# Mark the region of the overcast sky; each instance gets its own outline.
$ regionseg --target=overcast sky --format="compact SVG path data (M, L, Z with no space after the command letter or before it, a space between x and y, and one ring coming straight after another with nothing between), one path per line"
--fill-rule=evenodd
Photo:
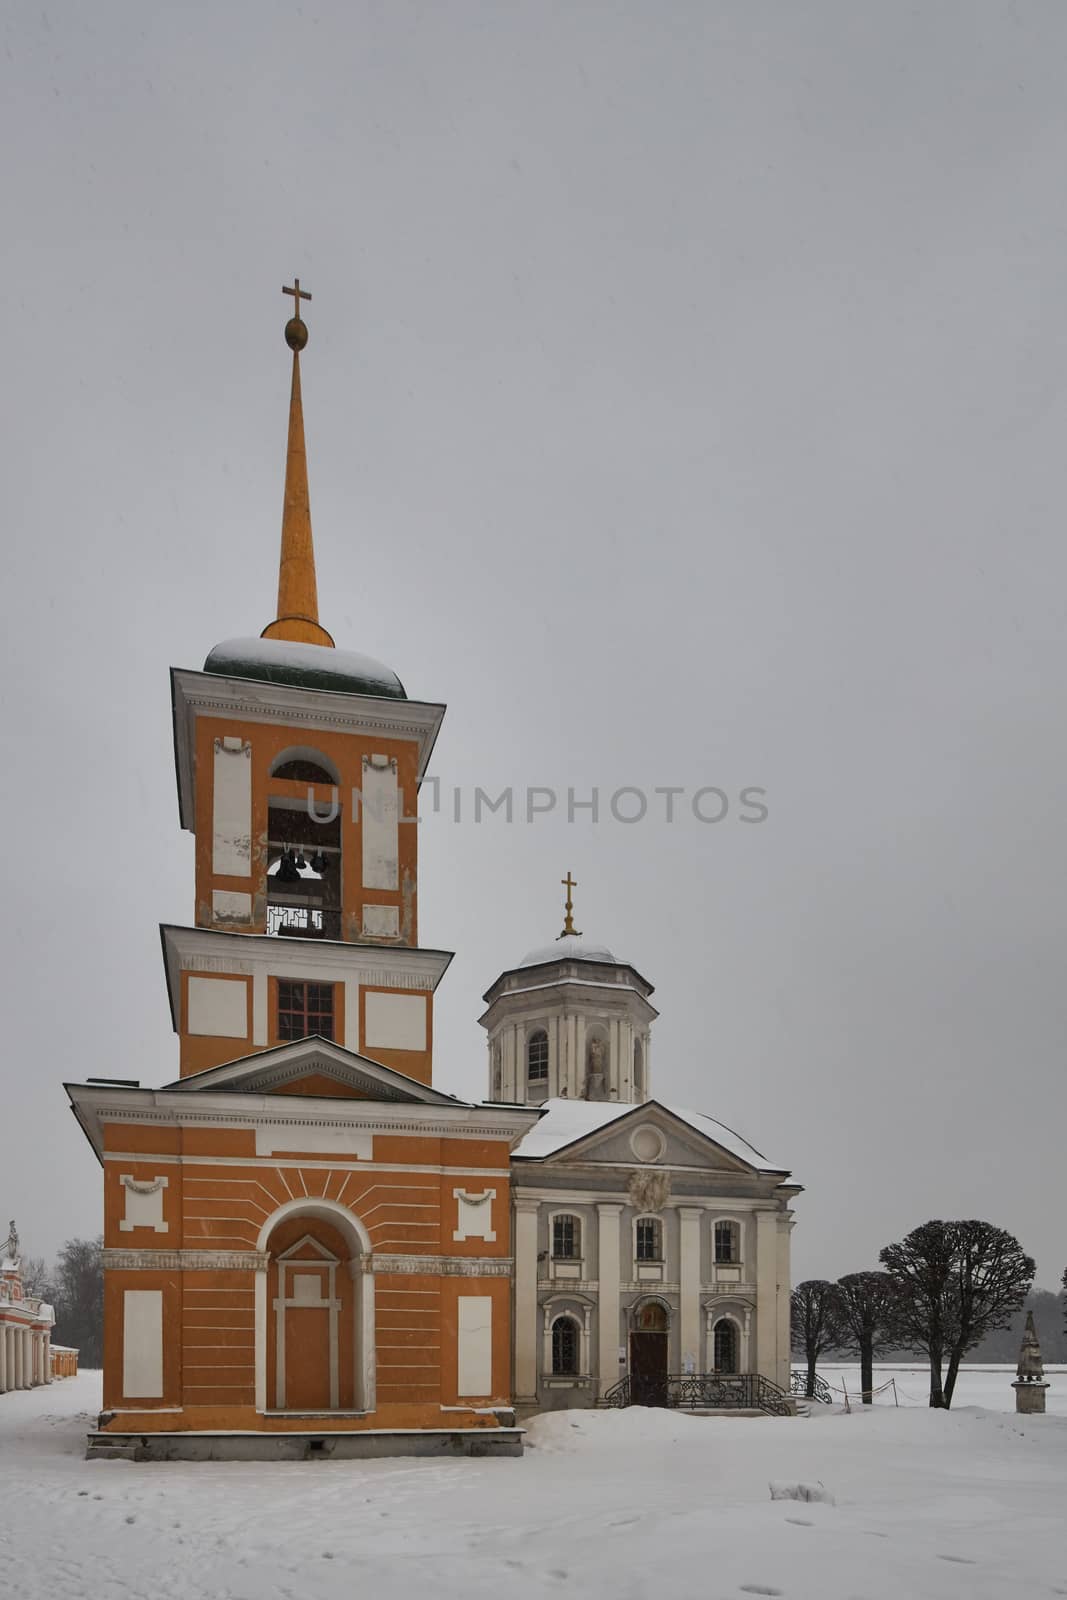
M480 996L500 970L560 931L560 877L575 872L577 923L656 984L652 1090L736 1126L799 1179L794 1275L835 1275L875 1264L879 1248L930 1216L981 1216L1016 1232L1052 1286L1064 1267L1064 673L1067 288L1066 7L1060 3L594 3L16 4L0 10L4 511L2 662L5 1036L0 1061L0 1204L33 1255L101 1227L101 1181L59 1085L108 1072L155 1085L177 1075L156 924L192 919L192 838L177 828L167 672L274 617L288 380L281 285L296 273L313 293L303 379L322 620L338 641L393 665L412 696L449 704L434 763L449 807L421 828L421 940L458 952L437 998L435 1072L440 1087L474 1097L487 1091ZM562 807L532 823L469 819L473 788L552 786ZM731 809L719 824L697 821L687 798L706 785L725 790ZM650 796L643 822L614 821L609 797L624 784ZM601 820L566 821L566 788L601 792ZM766 789L767 821L742 824L736 798L746 785ZM673 824L655 787L684 787Z

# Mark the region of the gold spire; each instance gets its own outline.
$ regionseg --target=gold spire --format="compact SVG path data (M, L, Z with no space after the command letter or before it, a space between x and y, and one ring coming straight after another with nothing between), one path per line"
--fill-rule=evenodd
M285 327L285 341L293 353L293 363L282 528L278 597L278 617L263 630L262 637L334 647L334 640L319 624L300 379L299 356L307 344L308 330L300 315L300 301L313 298L301 288L297 277L293 287L283 287L283 293L294 296L294 314Z
M574 927L573 916L573 904L571 892L573 888L578 886L577 880L573 880L568 868L566 879L560 881L567 891L565 906L565 919L564 926L559 938L570 936L580 937L580 931Z

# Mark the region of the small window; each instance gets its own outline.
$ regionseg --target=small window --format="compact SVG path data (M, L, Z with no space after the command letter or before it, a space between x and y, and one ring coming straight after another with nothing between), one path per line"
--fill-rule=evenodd
M579 1331L577 1323L572 1317L563 1316L556 1319L552 1328L552 1375L567 1376L577 1376L579 1371Z
M543 1030L538 1030L529 1036L527 1047L527 1078L530 1088L540 1088L548 1083L548 1072L549 1050L547 1033Z
M290 1041L318 1034L329 1039L334 1038L334 986L331 984L278 980L278 1037L280 1041Z
M730 1221L718 1221L714 1228L714 1256L716 1264L737 1264L740 1260L740 1250L739 1229L737 1223Z
M633 1081L635 1099L643 1099L645 1091L644 1084L644 1058L643 1047L640 1039L635 1039L634 1044Z
M662 1243L662 1226L658 1218L639 1218L636 1223L635 1235L636 1239L636 1260L647 1262L658 1262L663 1260Z
M714 1372L730 1375L738 1373L738 1327L732 1320L724 1318L715 1324L713 1334Z
M552 1255L554 1260L575 1260L581 1256L581 1221L573 1215L558 1215L553 1220Z

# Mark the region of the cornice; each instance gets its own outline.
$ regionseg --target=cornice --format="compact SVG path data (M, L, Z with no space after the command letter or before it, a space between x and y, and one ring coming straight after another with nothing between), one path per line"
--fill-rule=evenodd
M238 1270L267 1271L271 1252L180 1249L170 1250L127 1249L108 1247L101 1252L104 1270L170 1271L181 1270L233 1271ZM435 1255L406 1255L375 1253L370 1256L356 1258L363 1270L374 1274L476 1277L508 1277L512 1271L513 1257L455 1257Z
M415 739L419 747L418 778L422 780L445 712L444 704L350 694L172 668L171 675L175 754L181 826L192 831L195 813L194 726L197 715L224 717L238 715L242 720L328 731L370 732L389 737Z
M496 1114L493 1106L400 1104L383 1109L380 1103L355 1100L301 1098L300 1102L248 1092L198 1091L194 1096L182 1090L124 1090L109 1086L67 1084L67 1092L81 1124L99 1158L103 1151L104 1122L150 1126L212 1126L241 1130L265 1127L293 1129L293 1148L299 1150L299 1129L324 1128L346 1132L411 1134L463 1140L513 1140L525 1133L537 1118L511 1109ZM263 1162L269 1166L273 1157L264 1155Z

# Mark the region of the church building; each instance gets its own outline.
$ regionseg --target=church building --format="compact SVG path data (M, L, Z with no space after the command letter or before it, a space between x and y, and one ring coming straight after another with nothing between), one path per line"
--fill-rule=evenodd
M433 998L451 954L418 944L417 794L445 709L410 697L389 667L340 649L318 619L300 379L300 354L308 340L298 279L286 335L292 371L277 617L259 636L215 645L201 669L171 672L179 821L196 839L192 922L161 928L163 962L179 1056L178 1077L154 1088L155 1062L134 1076L67 1085L72 1107L104 1170L104 1408L89 1453L147 1458L314 1456L397 1452L518 1453L522 1441L511 1411L511 1152L542 1114L539 1105L468 1104L433 1084Z
M709 1116L653 1097L651 1073L652 986L635 968L574 928L569 872L565 922L561 936L500 975L485 995L491 1100L541 1107L542 1118L517 1144L512 1163L514 1223L514 1399L519 1414L567 1406L643 1404L790 1413L790 1203L800 1191L784 1169L767 1160L742 1137Z

